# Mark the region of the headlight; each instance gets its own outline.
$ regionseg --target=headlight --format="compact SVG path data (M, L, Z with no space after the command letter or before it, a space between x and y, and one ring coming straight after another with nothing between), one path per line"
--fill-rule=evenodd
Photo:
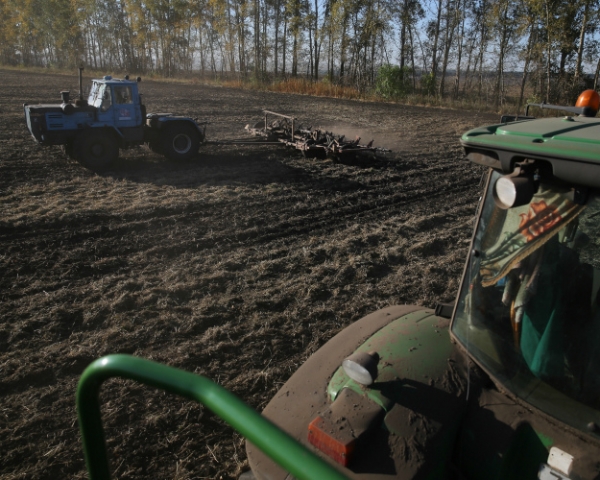
M505 209L524 205L530 202L535 192L535 187L533 179L529 176L505 176L499 178L494 186L493 192L496 205L500 208Z
M360 384L367 386L373 383L377 376L377 364L379 360L379 355L375 352L356 352L344 360L342 364L342 367L347 375L353 380Z

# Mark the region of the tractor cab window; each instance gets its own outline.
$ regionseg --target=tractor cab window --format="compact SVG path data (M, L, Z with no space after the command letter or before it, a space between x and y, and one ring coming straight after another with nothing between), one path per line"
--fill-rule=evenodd
M93 82L89 93L88 100L88 104L90 105L99 106L96 103L98 98L100 86L101 85L97 82Z
M530 202L524 205L507 209L498 208L491 192L500 175L494 172L491 176L474 239L473 249L463 282L452 330L460 342L488 373L515 395L565 422L584 430L589 422L600 423L600 193L588 191L586 199L575 202L572 190L542 182Z
M110 87L104 83L94 82L91 89L88 100L88 104L100 109L102 111L106 111L110 108L112 104L112 100L111 91Z
M114 86L115 104L132 104L133 102L132 97L131 86Z
M109 86L105 85L103 89L101 107L101 111L105 112L109 110L112 105L112 99L111 90Z
M88 96L88 104L91 105L92 105L95 99L97 94L98 84L95 82L93 82Z

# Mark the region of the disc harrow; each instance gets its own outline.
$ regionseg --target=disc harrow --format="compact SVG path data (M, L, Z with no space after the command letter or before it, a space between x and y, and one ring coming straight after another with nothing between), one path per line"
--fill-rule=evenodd
M263 138L266 141L278 141L287 146L299 150L307 157L323 159L328 157L338 160L368 155L374 157L389 151L389 150L373 146L373 139L366 145L360 143L361 138L357 137L353 140L346 139L345 135L340 135L320 129L311 127L306 128L298 124L296 118L286 115L266 110L264 110L264 121L259 122L253 126L247 125L246 129L251 135Z

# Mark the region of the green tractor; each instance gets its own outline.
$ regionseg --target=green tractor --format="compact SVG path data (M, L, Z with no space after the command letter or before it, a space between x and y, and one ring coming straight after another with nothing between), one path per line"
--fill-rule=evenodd
M431 310L416 306L393 306L373 313L349 326L323 346L292 376L262 412L262 416L207 379L132 357L110 356L95 362L83 375L78 396L80 420L88 465L92 479L109 478L97 396L102 379L115 375L132 378L193 398L213 409L248 439L247 450L251 470L241 475L243 479L336 478L379 479L600 479L600 119L595 118L600 102L597 92L585 91L574 108L540 104L536 107L562 109L568 116L535 119L529 116L506 118L499 124L475 129L464 134L461 141L469 161L489 167L485 191L478 207L474 231L456 303Z

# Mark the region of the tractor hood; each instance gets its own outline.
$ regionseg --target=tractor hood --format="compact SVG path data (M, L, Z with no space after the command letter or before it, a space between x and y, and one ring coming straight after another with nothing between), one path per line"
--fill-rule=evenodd
M32 113L62 112L62 104L39 104L35 105L25 105L25 109Z
M94 107L86 105L76 106L71 103L64 103L62 104L42 104L32 105L24 104L23 108L28 129L35 141L43 145L64 145L71 134L78 129L86 125L89 125L95 121L96 110Z
M342 367L338 368L328 386L327 393L331 400L335 400L343 388L348 388L361 395L366 396L387 412L393 409L395 404L409 404L416 405L421 402L419 391L440 389L453 397L460 395L461 389L455 382L448 380L454 373L456 359L453 357L454 349L448 334L448 320L435 316L431 310L420 310L401 317L392 322L373 335L354 352L377 352L379 359L377 367L377 376L373 384L366 387L349 378Z
M461 420L466 408L466 359L450 341L447 319L436 316L433 311L413 306L396 306L378 311L356 322L332 339L306 362L289 380L262 413L304 444L308 445L351 478L382 478L408 479L418 476L437 478L446 470ZM379 356L376 379L370 386L364 386L349 378L341 366L343 359L355 353L375 351ZM288 475L248 443L248 454L251 467L257 478L285 479ZM328 451L327 442L344 444L347 450L336 458L336 452ZM348 458L345 452L352 453L346 467L339 466Z

